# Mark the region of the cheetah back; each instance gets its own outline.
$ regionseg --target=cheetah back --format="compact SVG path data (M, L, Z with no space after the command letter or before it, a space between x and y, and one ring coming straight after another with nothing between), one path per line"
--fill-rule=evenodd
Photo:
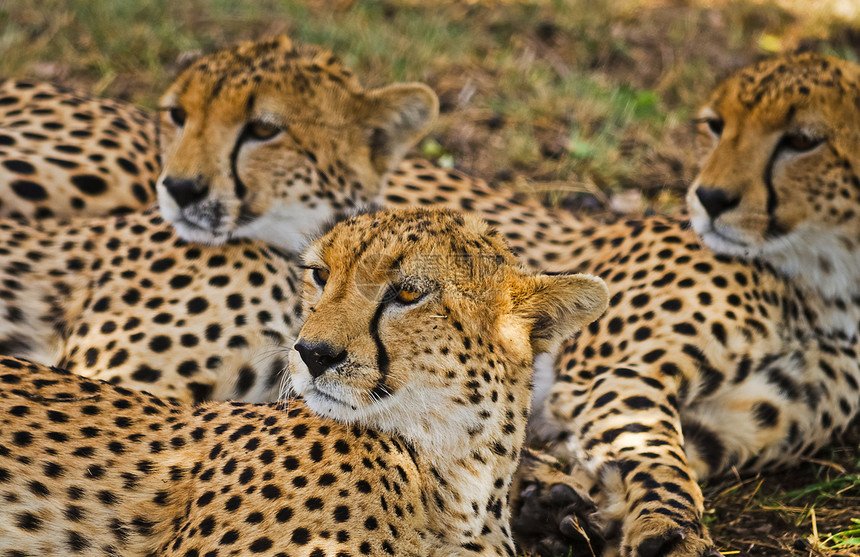
M0 216L35 218L85 216L101 216L126 213L151 205L155 200L155 181L160 167L155 122L150 115L128 104L101 99L43 82L24 80L6 80L0 86L0 178L7 189L0 197Z

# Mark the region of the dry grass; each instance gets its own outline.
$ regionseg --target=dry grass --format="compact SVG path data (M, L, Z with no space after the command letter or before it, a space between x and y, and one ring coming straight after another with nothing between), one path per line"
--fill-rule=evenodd
M0 4L0 74L48 78L152 107L170 79L172 62L183 50L212 49L234 41L285 32L297 39L329 46L371 86L398 80L421 80L434 87L442 100L442 116L433 134L418 148L419 154L483 177L547 194L551 202L575 208L673 211L680 205L680 193L695 172L687 120L718 79L736 68L770 54L800 48L813 49L856 61L860 56L860 5L854 0L714 0L556 0L546 1L488 0L390 0L367 2L344 0L187 0L179 3L166 0L9 0ZM828 454L787 473L732 480L709 486L709 522L727 555L859 555L860 435L855 431Z

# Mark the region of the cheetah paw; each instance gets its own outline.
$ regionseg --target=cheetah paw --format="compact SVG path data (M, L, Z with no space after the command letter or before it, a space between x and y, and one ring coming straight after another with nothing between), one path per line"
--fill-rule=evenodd
M600 556L603 550L604 541L599 529L595 526L592 517L597 507L577 479L562 472L556 459L525 449L516 484L512 490L514 515L512 522L512 527L520 550L541 557L554 557L558 555Z
M665 517L659 516L651 516L638 519L623 538L621 554L625 557L721 557L722 555L713 544L707 532L698 533L679 527L677 523Z

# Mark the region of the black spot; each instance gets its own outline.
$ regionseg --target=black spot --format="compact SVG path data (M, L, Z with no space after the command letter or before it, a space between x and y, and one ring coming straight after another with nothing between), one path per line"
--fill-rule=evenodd
M240 397L244 396L254 385L256 383L257 375L254 369L249 366L243 366L239 371L235 389L236 389L236 394Z
M95 175L85 174L83 175L73 176L71 179L72 184L83 193L92 196L99 195L107 191L107 184L105 180Z
M192 360L188 360L181 363L177 368L177 373L184 377L191 377L199 371L199 365L196 361Z
M23 199L30 201L42 201L48 198L47 192L44 187L34 182L23 180L16 180L11 183L11 187L14 193Z
M257 539L249 546L249 550L253 553L261 553L268 550L273 546L273 542L268 538L262 537Z
M163 272L171 268L175 264L175 260L172 258L167 257L167 258L158 259L151 264L150 271L158 273Z
M20 529L33 532L41 530L42 520L34 514L29 512L22 512L17 515L16 520L16 526Z
M239 537L239 532L236 530L230 530L224 534L219 542L219 545L231 545L237 541Z
M7 160L2 163L4 167L11 171L19 174L30 175L35 173L35 167L31 164L27 162L18 160Z
M646 305L650 300L650 295L646 293L642 293L635 296L631 299L631 303L633 307L640 308Z
M14 444L18 446L24 447L30 445L33 440L33 435L28 431L18 431L13 434L12 439Z
M618 394L615 392L609 392L600 396L596 399L594 403L593 408L600 408L604 406L613 400L617 398Z
M150 367L144 364L142 364L132 373L131 378L137 381L148 383L153 383L157 381L161 378L161 371Z
M293 531L291 537L291 541L297 545L303 546L307 544L310 538L310 534L308 530L304 528L298 528Z
M725 454L725 448L722 442L714 432L698 423L682 423L682 428L686 443L694 445L712 474L720 470L722 465Z
M201 313L207 309L209 305L207 300L202 297L195 297L188 301L186 306L189 314L197 314Z
M755 421L762 427L771 428L777 425L779 417L779 409L768 401L760 401L753 404L752 410Z
M345 522L349 519L350 515L350 511L348 506L342 505L337 506L333 512L333 517L336 522L341 523Z

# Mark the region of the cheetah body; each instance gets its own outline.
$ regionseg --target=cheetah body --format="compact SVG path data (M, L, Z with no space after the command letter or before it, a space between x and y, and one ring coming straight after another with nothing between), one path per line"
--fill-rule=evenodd
M3 361L2 414L19 418L19 424L7 421L0 460L6 498L0 530L0 547L24 555L183 555L225 551L256 555L275 555L279 549L293 555L336 555L333 548L363 550L370 555L428 555L419 530L426 517L421 506L416 467L404 443L383 434L318 418L297 401L286 411L280 404L208 403L192 408L142 393L16 360ZM399 493L398 498L383 492L382 484ZM391 502L383 510L380 503L387 495ZM28 420L31 429L14 427ZM373 463L372 470L360 464L364 460Z
M156 212L111 217L30 223L11 220L0 221L0 275L3 281L0 290L0 345L4 353L47 364L59 364L77 373L187 401L238 399L258 402L275 400L285 378L286 355L300 325L300 271L296 257L259 242L234 242L214 247L198 246L181 241Z
M118 214L149 206L156 200L155 184L160 167L155 120L145 112L124 103L95 98L47 83L27 80L7 80L0 84L0 180L6 189L0 205L0 217L48 218Z

